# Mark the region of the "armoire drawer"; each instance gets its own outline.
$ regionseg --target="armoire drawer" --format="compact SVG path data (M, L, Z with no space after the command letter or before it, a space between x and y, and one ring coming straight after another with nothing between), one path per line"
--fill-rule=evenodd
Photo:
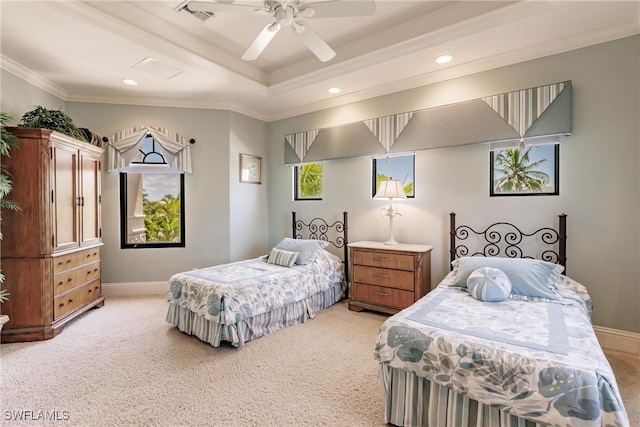
M57 296L74 288L83 284L94 280L100 278L101 269L100 262L94 262L60 274L56 275L53 280L54 286L54 296Z
M71 312L77 308L81 307L97 298L101 295L101 285L100 280L97 280L70 292L57 297L53 301L54 320L56 320Z
M54 275L79 266L85 264L101 260L100 259L100 247L92 248L54 257L53 262L53 270Z

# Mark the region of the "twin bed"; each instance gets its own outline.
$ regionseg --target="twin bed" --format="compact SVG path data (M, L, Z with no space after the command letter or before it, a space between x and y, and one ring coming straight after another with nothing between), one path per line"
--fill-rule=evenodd
M387 319L379 329L373 355L378 361L386 423L405 426L461 427L466 426L522 427L556 425L561 426L629 426L628 420L612 370L599 344L591 323L591 300L585 287L563 274L566 267L566 215L559 216L558 229L541 228L528 235L511 223L498 222L478 232L467 225L456 226L454 213L450 217L450 245L451 270L435 289L411 306ZM177 274L170 279L168 322L216 347L225 341L239 348L246 342L287 326L303 322L341 299L346 293L348 228L346 211L342 220L331 224L318 217L308 223L298 220L294 211L292 215L293 239L283 239L269 254L259 258ZM342 250L342 260L327 250L329 245Z
M307 222L297 219L294 211L292 217L293 238L284 238L266 255L257 258L175 274L169 281L167 322L176 326L180 330L216 347L225 341L236 347L240 347L246 342L291 325L301 323L315 316L319 311L336 303L343 297L346 287L343 261L327 249L342 249L345 260L348 241L347 212L343 213L342 221L329 222L319 217Z
M455 214L451 214L451 253L452 269L434 290L410 307L386 320L378 333L374 354L379 363L379 373L385 408L385 422L405 426L508 426L629 426L613 372L598 342L591 324L591 300L585 287L562 274L565 264L566 215L559 216L559 229L542 228L528 235L510 223L496 223L479 232L466 225L455 227ZM534 258L525 251L539 244L545 245ZM471 246L481 248L474 252L463 240L476 240Z

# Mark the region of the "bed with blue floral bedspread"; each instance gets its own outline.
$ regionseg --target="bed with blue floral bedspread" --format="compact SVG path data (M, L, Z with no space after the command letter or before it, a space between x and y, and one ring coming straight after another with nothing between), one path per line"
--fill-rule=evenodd
M379 373L385 408L385 422L396 425L450 427L473 426L628 426L629 423L613 372L599 344L591 323L591 298L583 285L562 274L563 266L540 260L502 257L485 257L483 253L474 253L472 257L458 257L452 263L452 270L435 289L413 305L387 319L379 330L373 356L379 361Z
M238 348L246 342L291 325L301 323L315 317L318 312L336 303L344 296L346 286L343 260L327 250L330 243L337 248L346 248L347 242L346 211L342 221L337 221L330 225L321 218L315 218L308 223L296 219L294 211L293 216L293 230L295 238L285 238L272 249L269 254L256 258L179 273L172 276L169 281L167 322L176 326L180 330L216 347L225 341ZM302 227L309 229L309 239L301 239L299 231ZM339 235L335 238L330 234L332 230Z

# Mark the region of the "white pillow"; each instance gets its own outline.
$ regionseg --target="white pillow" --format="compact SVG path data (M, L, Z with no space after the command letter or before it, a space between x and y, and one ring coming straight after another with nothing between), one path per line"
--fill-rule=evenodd
M483 267L475 270L470 274L467 280L467 288L472 296L480 301L489 302L496 302L505 301L511 292L512 288L511 282L507 276L503 271L496 268L488 267Z

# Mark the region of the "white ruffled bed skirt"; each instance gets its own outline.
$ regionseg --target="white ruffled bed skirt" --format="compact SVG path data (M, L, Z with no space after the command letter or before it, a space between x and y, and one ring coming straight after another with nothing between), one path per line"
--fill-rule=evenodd
M174 325L182 332L195 336L217 348L224 341L231 343L234 347L240 347L246 342L295 324L302 323L315 317L318 312L336 303L342 298L344 291L343 283L339 283L327 290L311 296L301 301L289 304L275 310L246 319L234 324L221 324L173 303L169 303L166 321Z
M400 426L468 427L542 427L541 424L511 415L505 412L466 397L438 384L403 370L393 368L386 364L380 364L379 371L379 376L383 392L383 397L385 408L385 422Z

